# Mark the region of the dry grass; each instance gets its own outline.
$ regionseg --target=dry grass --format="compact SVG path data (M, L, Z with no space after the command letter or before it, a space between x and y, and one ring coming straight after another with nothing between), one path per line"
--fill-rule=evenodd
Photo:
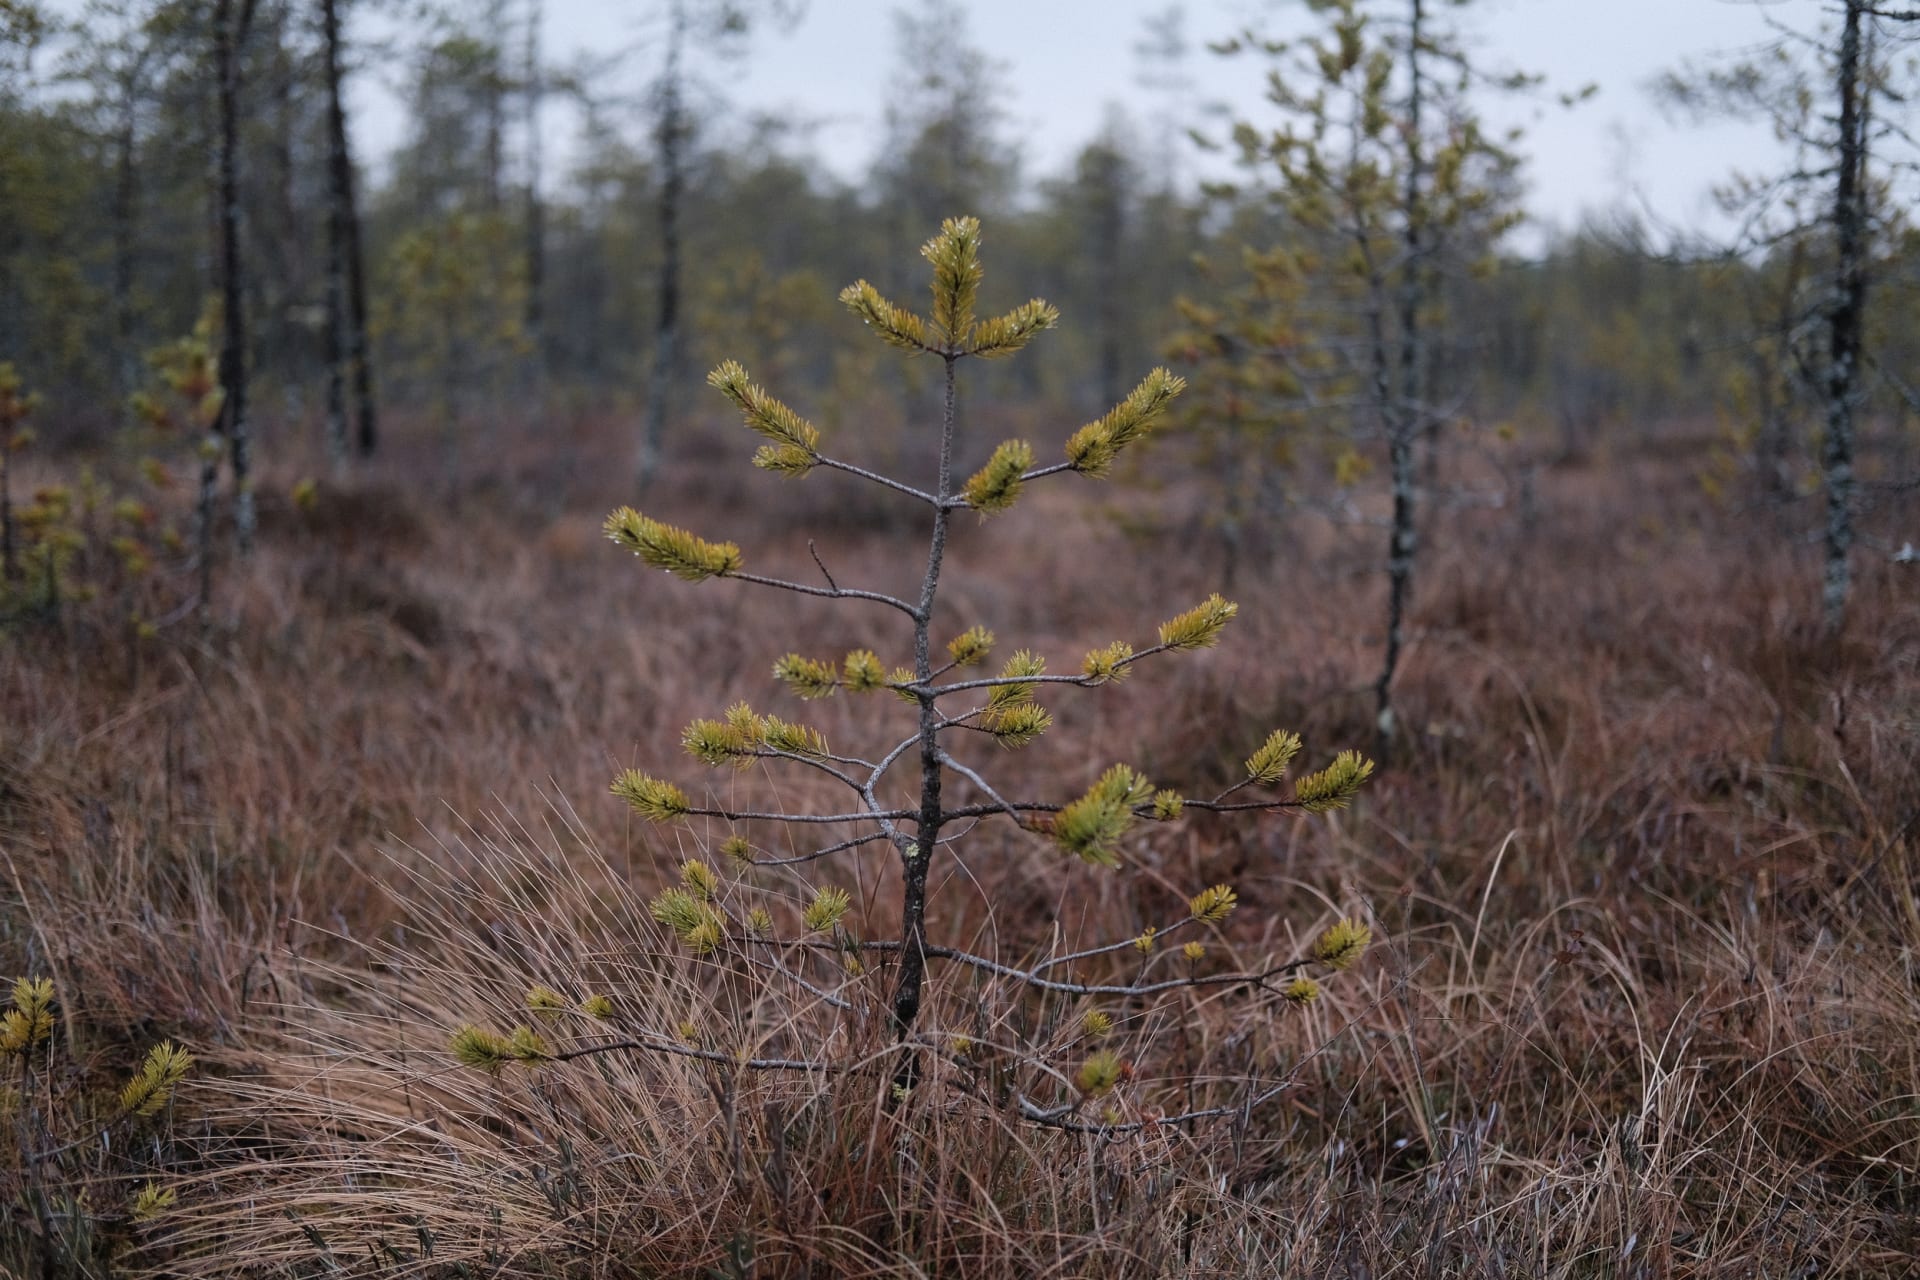
M1017 958L1059 939L1111 939L1165 919L1186 892L1228 879L1245 904L1213 945L1222 962L1288 954L1335 914L1368 913L1387 942L1315 1006L1293 1011L1225 992L1115 1011L1136 1073L1114 1104L1126 1120L1229 1097L1254 1067L1290 1087L1234 1121L1102 1138L1040 1129L973 1099L1001 1037L1039 1041L1069 1064L1085 1002L1022 1002L944 972L926 1021L978 1041L971 1054L939 1054L910 1106L889 1103L888 1070L749 1074L660 1053L605 1055L493 1077L450 1064L446 1036L460 1022L521 1023L529 984L614 997L617 1029L711 1047L884 1064L884 965L844 982L844 1014L761 972L675 957L643 901L717 831L633 829L604 785L619 766L676 761L680 726L740 696L783 708L765 671L779 652L884 644L885 620L717 583L675 588L646 578L597 535L598 515L627 495L567 457L623 456L604 427L500 448L455 509L404 500L396 480L419 459L323 495L311 515L270 503L261 553L230 577L219 634L155 645L134 665L113 637L19 633L0 641L1 959L59 980L75 1060L120 1064L160 1034L181 1037L204 1062L165 1131L71 1169L105 1200L158 1171L181 1197L126 1261L162 1274L1232 1276L1910 1275L1920 1242L1920 860L1920 592L1895 566L1869 566L1846 638L1819 636L1812 571L1769 533L1696 502L1684 470L1650 460L1548 474L1537 532L1495 512L1451 520L1426 566L1399 703L1416 734L1404 756L1337 820L1200 821L1144 839L1121 876L1065 865L1038 840L983 830L956 850L929 917L936 938ZM1368 547L1304 527L1237 584L1246 611L1221 649L1058 704L1059 727L1017 760L1031 788L1066 793L1117 758L1176 788L1223 781L1267 727L1294 725L1320 750L1365 739L1375 606ZM1061 486L987 528L962 528L945 621L987 624L1062 661L1117 634L1134 636L1212 587L1218 561L1203 534L1174 521L1158 540L1125 534L1095 507L1114 491ZM899 513L822 477L795 489L736 475L739 441L705 443L657 514L738 539L766 567L805 575L808 536L842 580L901 586L918 574ZM887 858L848 863L865 937L887 937ZM874 732L837 702L810 719L851 745ZM751 776L738 784L803 805L808 791ZM588 1033L571 1014L542 1027L558 1043Z

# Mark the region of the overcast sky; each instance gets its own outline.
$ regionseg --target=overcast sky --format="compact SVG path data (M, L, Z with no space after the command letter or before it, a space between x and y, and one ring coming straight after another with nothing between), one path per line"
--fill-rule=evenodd
M1584 212L1643 202L1668 222L1697 227L1711 222L1707 187L1735 166L1763 167L1777 155L1764 128L1669 122L1649 99L1647 81L1687 59L1754 44L1768 37L1767 16L1810 31L1822 20L1821 0L1483 0L1466 11L1466 24L1491 66L1542 72L1556 89L1597 83L1599 96L1569 111L1543 101L1489 110L1494 119L1527 124L1531 210L1544 222L1570 227ZM1111 103L1131 103L1137 115L1147 115L1135 50L1148 16L1169 9L1169 0L966 0L972 38L1007 67L1010 118L1029 177L1056 171L1099 129ZM884 96L895 72L894 0L811 0L797 27L757 33L746 56L709 73L738 112L780 113L815 123L814 145L821 161L843 177L858 177L879 148ZM1300 10L1297 0L1186 0L1184 8L1196 98L1223 101L1259 120L1261 69L1248 58L1226 59L1205 50L1204 42L1231 33L1251 12ZM636 17L654 6L593 0L546 0L545 46L556 61L635 45L630 76L637 83L657 62ZM364 109L357 123L363 156L376 163L405 130L405 117L389 91L400 71L393 66L366 79L358 90ZM554 111L547 130L564 159L570 127L565 111Z

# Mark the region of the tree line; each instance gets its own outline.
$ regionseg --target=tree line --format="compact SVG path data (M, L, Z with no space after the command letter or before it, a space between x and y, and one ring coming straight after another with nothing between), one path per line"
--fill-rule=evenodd
M1842 616L1859 507L1896 494L1910 463L1914 239L1905 215L1910 13L1843 0L1820 29L1781 31L1769 47L1674 70L1661 95L1675 113L1764 119L1791 151L1778 173L1729 176L1718 194L1740 229L1712 244L1631 217L1592 223L1521 257L1510 236L1524 214L1526 138L1487 126L1482 112L1500 94L1571 103L1581 94L1484 62L1466 33L1472 10L1423 0L1317 0L1290 30L1203 31L1176 6L1144 25L1107 122L1060 173L1029 174L1009 133L1010 72L980 47L959 5L925 0L895 13L896 65L877 104L884 141L861 178L834 178L811 153L806 122L734 112L719 89L759 33L772 48L795 9L776 0L662 0L635 8L637 46L608 56L550 60L541 0L455 0L406 11L371 0L90 0L76 11L0 2L0 354L39 395L41 436L60 446L100 445L136 425L158 368L198 326L221 391L199 459L204 503L228 476L238 543L247 543L256 439L278 449L312 431L340 469L376 452L389 429L438 433L450 461L479 422L572 400L632 414L634 478L644 488L666 465L691 379L735 351L851 419L883 424L895 393L930 406L931 385L832 341L831 288L872 260L907 262L925 227L962 212L983 218L1000 263L1083 321L1024 365L988 371L974 397L1096 413L1119 399L1121 370L1172 358L1194 384L1180 423L1188 458L1221 489L1215 521L1232 566L1278 510L1332 508L1371 483L1383 498L1391 603L1378 712L1389 737L1395 642L1429 509L1467 479L1453 453L1517 433L1503 457L1524 467L1682 436L1704 447L1703 483L1779 506L1818 496L1828 557L1825 609ZM375 73L400 86L407 132L385 164L356 147L352 83ZM1206 114L1196 85L1218 58L1256 59L1270 74L1267 96ZM579 125L569 168L553 165L548 142L562 117Z

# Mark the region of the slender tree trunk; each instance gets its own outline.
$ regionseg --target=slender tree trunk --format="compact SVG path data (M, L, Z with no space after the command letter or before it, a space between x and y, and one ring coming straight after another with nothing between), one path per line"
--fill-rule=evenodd
M1833 216L1836 250L1836 279L1828 326L1829 356L1826 372L1826 424L1822 452L1822 473L1826 496L1825 564L1823 600L1826 623L1831 631L1842 625L1851 583L1849 555L1854 536L1852 520L1854 413L1858 390L1862 324L1866 302L1864 176L1866 144L1861 110L1863 0L1847 0L1837 70L1840 103L1838 152Z
M504 163L505 103L505 0L489 0L486 13L488 48L488 73L483 85L485 96L484 119L485 207L490 214L501 211Z
M118 387L122 400L133 393L139 381L139 360L135 351L133 294L135 269L135 232L138 214L138 173L136 163L138 69L129 72L121 87L120 119L116 139L116 177L112 207L113 264L112 295Z
M20 568L18 563L10 491L10 467L11 441L0 435L0 577L7 581L17 580L20 576Z
M345 153L344 111L340 91L339 24L336 0L321 0L324 69L328 102L327 118L329 190L327 230L325 355L327 366L327 451L336 470L343 468L349 453L347 390L347 332L349 325L347 306L347 200L342 189L341 172L351 168Z
M1094 226L1099 330L1098 375L1102 410L1117 403L1124 393L1122 382L1122 332L1126 311L1122 294L1125 271L1122 259L1126 229L1125 185L1118 153L1102 157L1096 190L1098 202Z
M1781 281L1775 318L1773 369L1757 371L1756 376L1763 380L1762 404L1763 412L1758 461L1764 497L1777 505L1787 500L1791 487L1788 459L1792 441L1792 407L1795 397L1790 371L1795 365L1794 334L1797 293L1805 263L1806 245L1796 240L1790 251L1785 278Z
M892 1004L892 1020L897 1037L903 1040L911 1033L921 1007L926 957L925 907L928 871L939 842L944 761L938 738L938 708L931 694L920 695L921 796L917 835L903 847L903 904L899 969ZM957 423L955 370L956 356L945 359L945 384L935 513L927 566L915 622L915 680L924 686L931 678L930 624L944 555L952 484L951 457ZM912 1060L904 1060L898 1082L910 1085L913 1075Z
M366 301L354 172L350 153L342 87L343 61L338 0L322 0L327 109L329 209L329 324L342 350L337 357L329 346L329 413L333 414L334 378L351 385L353 408L357 417L354 448L362 458L374 454L378 436L367 337ZM346 436L346 386L338 392L341 401L340 446L344 457ZM337 311L334 297L336 288L341 293ZM330 449L334 420L329 418Z
M338 168L334 179L345 211L345 235L347 303L347 356L356 415L356 451L361 458L369 458L375 453L379 437L373 377L373 361L368 334L367 299L360 219L358 215L352 166L343 126L338 141Z
M229 448L236 495L235 513L237 542L242 554L250 550L254 528L250 436L247 411L246 331L244 309L244 269L240 238L240 203L238 187L239 99L241 88L241 51L253 11L253 0L243 0L237 13L234 0L217 0L214 32L219 101L218 208L223 308L223 338L219 369L224 394L221 412L222 432ZM217 471L217 457L209 464Z
M544 384L544 350L542 330L544 319L545 242L544 209L540 189L544 157L540 118L544 90L540 58L540 40L543 11L541 0L529 0L528 26L524 62L525 125L527 177L525 221L525 270L527 291L525 321L536 385Z
M676 366L678 335L681 250L679 221L684 179L682 170L684 137L681 66L687 23L685 4L676 0L670 10L667 60L662 80L658 146L660 182L661 263L659 281L659 310L649 389L647 413L640 458L638 485L643 491L655 477L660 466Z
M1385 418L1388 434L1392 505L1388 566L1389 586L1385 655L1376 686L1376 724L1382 757L1387 755L1396 730L1390 690L1404 644L1404 626L1417 547L1416 520L1417 502L1414 449L1421 432L1424 409L1422 378L1425 366L1425 346L1422 328L1426 247L1424 241L1423 69L1421 63L1425 0L1411 0L1411 20L1408 40L1409 98L1406 124L1408 153L1404 189L1404 255L1398 301L1398 395L1386 387L1385 369L1377 370L1376 390L1386 392L1390 402Z

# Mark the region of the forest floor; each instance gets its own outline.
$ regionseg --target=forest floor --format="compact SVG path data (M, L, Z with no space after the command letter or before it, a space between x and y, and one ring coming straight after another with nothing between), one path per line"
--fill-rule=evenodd
M1157 826L1131 843L1122 872L1083 867L1025 832L979 830L935 879L932 934L1020 955L1050 939L1127 939L1204 885L1232 883L1242 903L1215 944L1228 957L1288 953L1345 913L1372 921L1377 946L1309 1007L1273 1009L1218 991L1129 1041L1138 1088L1256 1056L1291 1085L1257 1110L1212 1125L1104 1136L1046 1130L967 1101L898 1110L853 1077L740 1080L700 1059L604 1056L493 1077L452 1063L453 1028L526 1022L526 988L608 992L624 1029L702 1045L779 1037L779 1019L723 972L691 976L644 902L724 830L640 825L607 787L629 765L701 785L770 787L789 806L835 803L810 788L705 774L679 748L683 726L743 698L858 747L910 730L911 709L842 697L802 707L768 675L777 656L873 647L889 665L911 657L885 611L648 573L600 534L605 512L627 500L622 424L584 419L470 454L457 501L400 479L435 472L435 454L404 450L295 504L292 473L267 476L256 553L220 571L214 624L138 641L77 609L0 634L0 965L57 983L57 1074L109 1084L163 1036L197 1059L166 1116L38 1154L23 1121L0 1147L0 1272L92 1275L98 1259L152 1274L1235 1276L1913 1276L1920 1224L1920 572L1866 553L1845 634L1822 633L1813 554L1766 515L1708 502L1688 457L1654 451L1545 468L1529 514L1510 507L1448 513L1429 532L1396 699L1406 732L1350 811ZM1148 492L1065 477L992 522L958 521L938 634L981 623L1064 669L1221 588L1243 607L1219 647L1053 700L1054 730L995 769L1029 791L1068 799L1116 760L1193 794L1229 781L1270 728L1298 729L1313 760L1371 742L1382 603L1376 536L1299 518L1241 556L1232 584L1204 521L1141 513L1205 508L1183 483ZM738 432L688 445L648 513L742 545L754 570L817 581L807 541L840 582L910 592L925 554L915 508L828 474L792 483L749 471ZM892 856L872 847L846 864L856 929L888 938ZM177 1193L169 1210L137 1225L119 1208L149 1177ZM845 981L856 1006L884 998L888 964ZM931 1017L966 1007L964 983L940 979ZM829 1026L815 1008L785 1030Z

